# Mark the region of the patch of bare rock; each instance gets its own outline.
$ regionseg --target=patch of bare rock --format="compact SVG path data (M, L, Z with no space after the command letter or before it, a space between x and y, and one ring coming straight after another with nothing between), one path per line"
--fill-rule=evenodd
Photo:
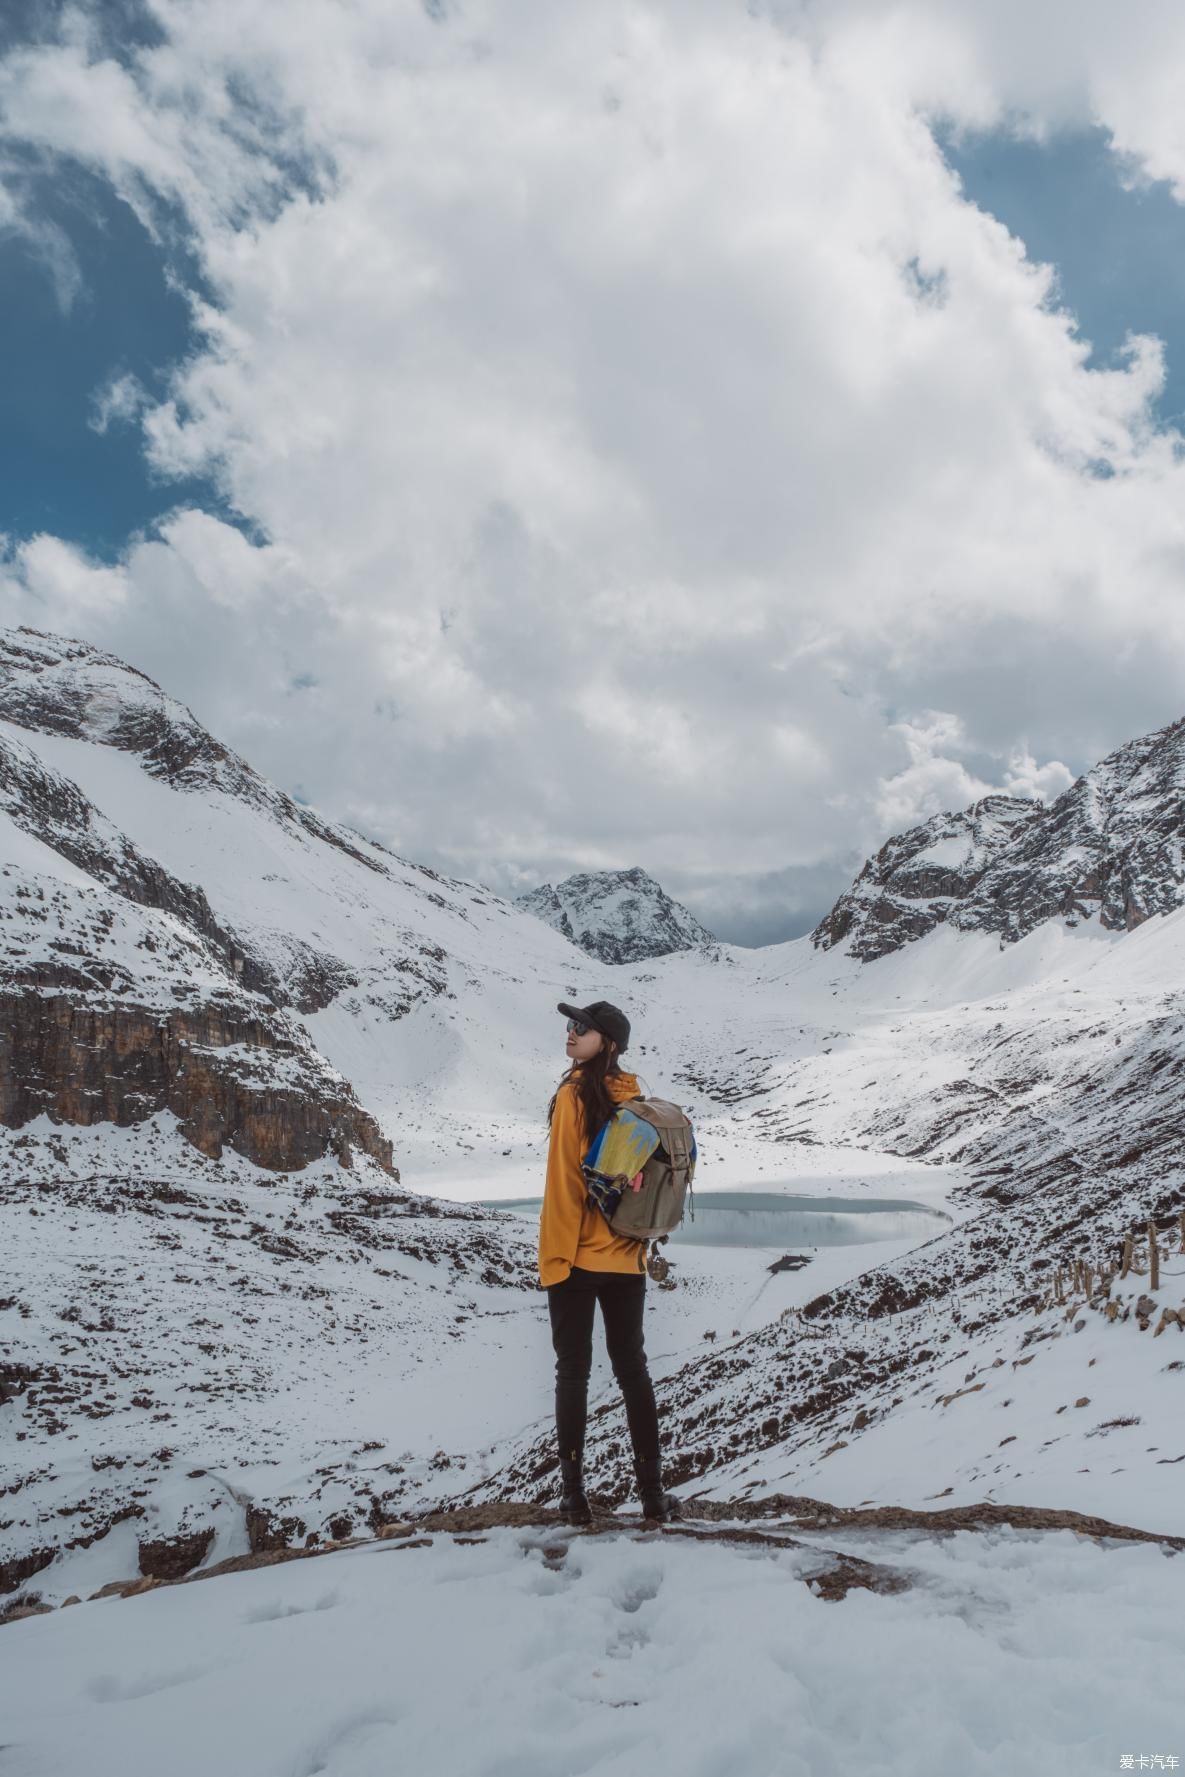
M802 1556L794 1575L823 1600L840 1601L854 1588L887 1595L908 1590L914 1582L908 1570L800 1540L791 1531L913 1532L937 1536L999 1529L1053 1531L1067 1529L1104 1547L1121 1542L1153 1543L1174 1554L1185 1550L1185 1538L1153 1532L1070 1510L981 1502L969 1506L928 1511L898 1506L843 1508L807 1496L777 1494L758 1500L684 1501L682 1519L659 1527L635 1514L617 1514L592 1498L593 1522L573 1532L556 1509L527 1502L501 1501L414 1514L379 1525L375 1537L345 1536L310 1547L285 1546L277 1535L252 1535L253 1551L203 1568L196 1567L208 1551L209 1537L204 1534L157 1543L140 1542L138 1576L107 1583L91 1599L138 1596L164 1585L183 1584L322 1556L368 1544L385 1544L395 1551L429 1547L436 1536L447 1535L460 1545L484 1541L486 1532L500 1528L553 1531L584 1536L661 1534L707 1543L797 1551ZM10 1623L54 1609L33 1592L12 1598L0 1612L0 1623ZM562 1562L566 1545L561 1539L544 1552ZM71 1596L59 1608L82 1602Z

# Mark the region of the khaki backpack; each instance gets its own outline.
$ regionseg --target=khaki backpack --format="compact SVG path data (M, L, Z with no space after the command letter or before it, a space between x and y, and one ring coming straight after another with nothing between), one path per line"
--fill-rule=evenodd
M646 1246L664 1241L681 1224L688 1208L695 1219L691 1195L697 1152L691 1121L682 1109L664 1098L643 1096L623 1101L618 1110L629 1112L651 1126L657 1136L657 1146L632 1178L623 1173L607 1174L583 1165L590 1200L601 1210L614 1234L639 1242L639 1270L648 1269L656 1279L666 1274L666 1262L654 1253L647 1265Z

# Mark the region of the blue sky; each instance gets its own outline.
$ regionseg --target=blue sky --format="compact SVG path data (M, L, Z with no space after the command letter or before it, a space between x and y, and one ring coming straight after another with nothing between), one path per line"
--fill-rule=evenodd
M217 492L206 482L163 480L149 471L137 425L112 421L101 433L95 425L97 395L114 377L131 374L151 396L161 397L170 371L192 347L189 305L169 276L175 264L191 289L196 282L193 266L152 239L128 206L99 178L75 167L49 172L26 169L22 181L29 210L67 237L81 282L61 289L36 242L15 233L0 239L0 471L0 530L20 537L45 530L78 544L101 561L115 559L133 534L181 500L219 508Z
M1055 135L1041 143L997 133L940 136L947 159L961 176L968 198L1000 220L1025 242L1029 255L1057 267L1060 301L1077 316L1081 333L1094 344L1092 363L1111 364L1127 332L1156 334L1165 342L1167 381L1159 406L1162 419L1180 426L1185 419L1185 213L1164 182L1144 182L1125 187L1122 164L1111 152L1107 132L1100 129Z

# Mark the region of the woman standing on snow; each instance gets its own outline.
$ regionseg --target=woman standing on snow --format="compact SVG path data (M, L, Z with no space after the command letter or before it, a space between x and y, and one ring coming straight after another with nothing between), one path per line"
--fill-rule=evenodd
M600 1302L609 1358L624 1399L644 1517L664 1521L679 1515L679 1502L662 1488L657 1407L644 1349L643 1330L646 1278L638 1242L615 1234L598 1208L589 1201L581 1161L592 1140L622 1102L640 1096L637 1076L619 1069L617 1057L628 1045L631 1025L622 1010L600 1000L582 1009L560 1004L557 1009L567 1017L566 1051L572 1064L547 1108L550 1136L545 1190L539 1225L538 1264L541 1285L546 1289L556 1361L555 1411L563 1491L560 1509L569 1523L590 1523L591 1513L583 1488L582 1468L595 1305Z

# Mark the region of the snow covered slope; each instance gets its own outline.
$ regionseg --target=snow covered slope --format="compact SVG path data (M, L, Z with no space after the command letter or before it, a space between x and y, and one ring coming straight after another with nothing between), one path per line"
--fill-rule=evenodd
M102 1583L124 1567L169 1577L208 1559L293 1541L301 1546L382 1519L384 1495L418 1488L456 1445L456 1431L433 1403L468 1366L460 1346L475 1334L489 1348L534 1280L534 1254L501 1216L404 1192L366 1155L346 1170L330 1155L286 1173L255 1165L230 1149L213 1162L182 1138L172 1115L162 1112L133 1128L64 1126L40 1117L6 1142L3 1183L5 1245L0 1280L0 1405L4 1434L0 1591L19 1596L23 1586L57 1597ZM465 1431L481 1443L480 1401L474 1400ZM423 1405L408 1424L409 1402Z
M659 1536L526 1522L453 1534L440 1527L286 1563L61 1611L4 1628L0 1691L7 1768L21 1777L354 1777L591 1774L768 1777L1020 1777L1075 1777L1122 1770L1122 1756L1180 1758L1180 1553L1158 1545L1031 1528L937 1535L932 1527L801 1530L770 1519ZM809 1578L838 1542L851 1568L900 1574L899 1589L829 1600Z
M5 1234L0 1261L0 1403L4 1410L6 1509L0 1522L0 1589L11 1591L61 1553L105 1546L114 1524L134 1522L143 1561L196 1559L225 1516L258 1540L278 1513L291 1536L323 1535L329 1518L369 1512L393 1473L418 1473L424 1419L402 1451L407 1461L334 1489L332 1463L399 1417L356 1398L370 1358L397 1397L489 1316L497 1324L535 1283L533 1239L520 1220L402 1189L392 1144L455 1153L472 1120L489 1138L490 1106L459 1031L474 1030L493 1082L512 1051L535 1127L558 1066L545 1063L542 1029L562 1029L553 1002L578 987L579 952L506 904L401 861L293 803L202 731L191 715L131 668L87 645L21 630L0 638L0 1180ZM423 1077L456 1106L419 1122L413 1106ZM378 1118L355 1089L351 1069L376 1093ZM540 1026L533 1057L519 1033L533 1015ZM417 1012L415 1036L391 1038Z
M202 730L190 713L141 675L87 644L16 629L0 636L0 762L8 788L8 845L41 837L40 867L63 878L66 864L121 896L169 915L204 940L213 970L311 1039L321 1057L346 1079L398 1151L397 1165L444 1167L477 1148L510 1148L518 1166L538 1153L540 1113L563 1066L556 1000L605 991L584 955L563 937L488 892L416 865L296 804Z
M614 964L641 961L684 950L714 946L717 941L686 908L670 898L655 879L639 867L627 870L574 874L555 887L548 883L518 898L515 904L546 922L602 963Z

